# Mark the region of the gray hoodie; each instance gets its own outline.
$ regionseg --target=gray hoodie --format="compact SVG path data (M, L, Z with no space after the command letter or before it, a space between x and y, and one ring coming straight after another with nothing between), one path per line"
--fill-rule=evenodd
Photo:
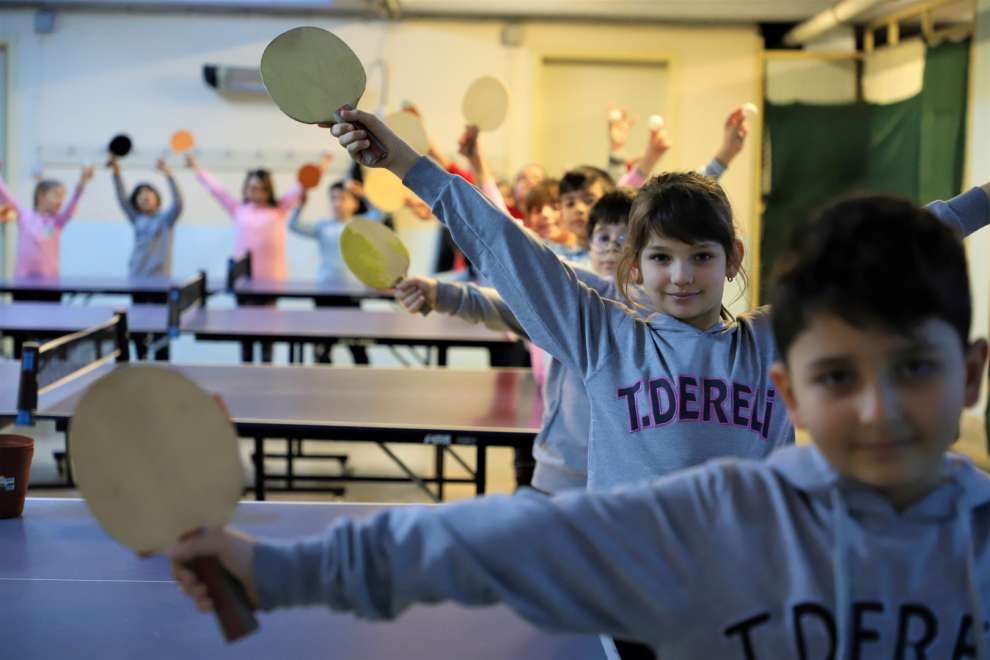
M725 459L666 478L605 493L569 492L550 499L530 494L491 497L435 508L399 508L360 522L338 521L322 536L291 543L259 543L253 564L263 609L319 604L372 619L394 619L411 604L450 601L477 606L504 602L529 621L548 630L608 634L649 643L663 660L710 658L757 660L788 658L987 658L985 633L974 639L974 618L983 630L990 587L990 479L959 455L945 455L943 483L922 500L900 514L877 492L842 479L813 446L786 447L763 462Z
M585 488L587 484L588 442L588 431L590 424L590 407L584 384L580 376L550 356L546 369L546 379L542 390L544 410L540 431L534 441L533 454L537 462L532 481L532 486L547 493L555 493L574 488ZM496 331L506 330L529 338L505 302L494 289L463 283L439 282L437 290L437 311L456 316L471 323L480 323ZM573 266L574 274L580 281L606 299L623 300L614 279L601 276L578 266ZM636 303L647 307L651 304L642 292L635 291Z
M573 488L585 488L587 481L588 430L590 426L590 404L582 379L551 356L548 364L543 392L545 409L540 431L535 440L533 452L537 462L532 483L534 487L547 492L554 493ZM457 316L472 323L481 323L494 330L508 330L526 337L525 332L497 291L470 284L440 282L438 286L438 311ZM957 227L966 236L990 222L990 200L979 188L975 188L947 202L937 200L927 207L944 222ZM572 263L575 277L605 299L623 300L613 279L603 277ZM644 307L638 313L648 312L651 304L643 292L636 290L636 303Z
M465 180L447 173L422 156L406 174L404 183L432 207L435 215L448 227L455 242L487 280L492 282L532 341L581 377L589 397L590 421L588 456L588 487L596 489L653 478L721 456L761 458L777 448L793 443L794 432L769 377L769 367L777 358L767 307L744 313L730 323L718 322L703 331L666 314L655 313L642 320L633 310L590 289L555 254L501 212ZM981 190L974 188L972 204L987 216L988 199ZM981 217L978 212L963 214L966 218ZM959 221L964 231L973 229Z
M544 349L582 379L589 398L588 485L591 490L653 478L721 456L762 457L774 449L793 442L793 429L769 379L769 368L776 356L767 309L759 309L702 331L669 315L653 314L643 320L628 306L605 298L582 283L571 268L492 205L466 181L448 174L421 157L405 177L405 184L432 206L436 216L449 227L454 240L477 268L495 286L533 342Z

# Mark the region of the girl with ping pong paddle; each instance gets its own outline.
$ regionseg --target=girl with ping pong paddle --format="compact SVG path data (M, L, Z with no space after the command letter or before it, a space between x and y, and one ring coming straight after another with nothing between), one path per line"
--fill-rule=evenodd
M107 163L112 171L117 199L134 230L134 243L129 263L129 275L133 277L171 277L173 229L182 211L182 197L171 170L163 159L157 160L156 169L165 176L173 202L163 210L161 194L152 184L145 182L137 184L128 196L120 171L119 159L113 155Z
M73 216L87 184L93 176L94 168L86 165L82 170L79 181L65 206L65 187L61 182L50 179L43 179L36 184L33 197L33 206L29 209L18 202L0 176L0 203L5 202L15 209L17 221L17 248L14 273L18 278L55 278L59 276L60 239L63 229ZM45 294L15 294L16 299L39 299Z
M301 203L293 209L288 226L289 230L300 236L318 241L320 260L317 276L318 281L331 283L356 282L343 260L340 251L340 236L348 221L357 216L357 212L360 207L360 199L345 180L333 182L328 188L333 216L331 219L319 220L313 223L302 223L301 216L306 196L302 196ZM314 357L318 363L331 364L333 344L317 343L314 346ZM349 349L356 364L369 364L366 347L359 345L350 345ZM314 304L318 307L330 306L330 300L319 296L314 299ZM361 307L356 301L349 306ZM340 306L339 300L334 306Z
M240 200L231 195L213 175L201 167L197 159L191 154L186 156L187 165L195 171L196 177L207 189L230 216L234 223L235 232L233 257L240 258L250 251L252 258L252 277L259 280L280 282L288 279L286 251L286 230L289 214L300 198L302 187L298 182L280 198L276 196L271 172L265 169L250 170L245 176ZM248 306L260 306L271 303L268 299L238 294L238 304ZM242 347L242 361L253 362L253 348L249 342L243 342ZM262 362L271 362L272 343L262 342ZM328 154L319 162L323 171L329 166L330 158Z

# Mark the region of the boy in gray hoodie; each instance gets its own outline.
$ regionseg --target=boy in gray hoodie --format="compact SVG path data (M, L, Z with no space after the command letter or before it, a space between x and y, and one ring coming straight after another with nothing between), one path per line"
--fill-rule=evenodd
M230 530L211 530L171 550L175 577L203 610L212 608L203 587L181 563L196 556L215 553L263 609L319 604L374 619L392 619L412 604L452 600L468 605L507 604L528 620L549 630L604 633L646 642L663 658L987 658L986 603L990 593L990 479L963 457L946 451L958 436L960 412L977 401L988 346L984 340L969 341L971 312L965 254L958 233L911 203L886 196L838 202L796 235L776 274L772 323L781 358L772 367L772 379L795 426L808 429L815 444L783 448L764 461L723 459L658 480L605 492L571 492L552 498L531 495L490 497L438 508L402 508L360 522L338 521L322 536L290 542L259 542Z

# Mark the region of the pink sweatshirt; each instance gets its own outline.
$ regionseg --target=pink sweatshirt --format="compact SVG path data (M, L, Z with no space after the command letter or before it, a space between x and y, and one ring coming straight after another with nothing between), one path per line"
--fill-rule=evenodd
M67 203L55 214L42 214L31 208L25 208L16 201L1 178L0 180L0 198L13 206L17 214L18 231L14 275L18 278L58 278L60 269L60 238L63 229L76 211L84 186L78 185Z
M232 217L235 228L233 256L239 258L249 251L252 255L252 278L269 281L286 281L288 277L286 254L287 221L292 208L300 198L302 189L298 183L279 199L276 206L271 207L241 202L230 195L210 173L201 169L196 172L197 177Z

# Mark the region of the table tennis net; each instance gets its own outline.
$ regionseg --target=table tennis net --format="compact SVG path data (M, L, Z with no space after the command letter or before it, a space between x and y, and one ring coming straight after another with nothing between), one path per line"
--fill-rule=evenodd
M43 344L29 342L24 345L21 361L20 379L18 391L18 410L17 423L24 425L33 423L40 395L112 361L123 362L129 361L127 319L126 312L120 310L108 321L85 330L61 337Z

